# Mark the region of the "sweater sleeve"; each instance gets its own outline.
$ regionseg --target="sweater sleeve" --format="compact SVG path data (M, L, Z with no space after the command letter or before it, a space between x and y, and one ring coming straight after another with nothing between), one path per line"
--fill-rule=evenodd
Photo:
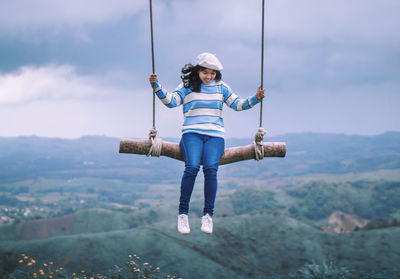
M166 90L160 85L158 81L154 84L155 90L155 92L157 96L162 102L165 105L170 108L176 107L182 104L183 102L184 97L183 86L179 86L171 93Z
M240 111L249 109L260 102L261 101L256 98L256 95L251 96L247 98L240 98L239 96L232 92L231 88L228 85L224 84L223 89L224 101L227 106L237 111Z

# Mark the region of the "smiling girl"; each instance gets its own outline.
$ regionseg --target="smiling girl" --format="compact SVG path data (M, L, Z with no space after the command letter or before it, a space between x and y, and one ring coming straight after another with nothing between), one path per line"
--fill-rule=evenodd
M213 228L212 218L214 211L214 206L217 189L217 172L220 160L224 152L225 147L224 136L224 125L222 116L223 104L237 111L249 109L258 103L265 95L265 91L260 86L254 96L243 99L234 94L229 86L221 80L223 66L215 55L210 53L203 53L197 56L197 65L186 64L183 68L181 77L182 83L171 93L160 86L156 74L151 74L149 80L155 90L157 96L169 109L183 104L184 121L182 127L182 137L180 143L185 162L185 168L181 182L177 230L182 234L190 234L190 228L188 219L189 205L196 177L199 171L201 163L203 163L204 183L204 203L203 216L201 220L201 231L208 234L212 234Z

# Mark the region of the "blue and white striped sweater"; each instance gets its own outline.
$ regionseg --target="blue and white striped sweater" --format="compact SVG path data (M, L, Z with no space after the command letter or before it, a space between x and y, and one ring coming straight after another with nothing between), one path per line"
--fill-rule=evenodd
M156 94L159 98L167 107L171 108L183 105L184 122L181 129L183 133L194 132L200 134L212 136L224 137L224 124L222 116L223 105L224 103L229 107L237 111L246 110L251 108L255 105L260 102L255 95L245 99L241 98L232 92L231 88L227 84L222 81L216 82L214 81L209 84L202 84L199 92L193 92L191 88L185 88L182 83L171 93L162 88L157 81L155 90Z

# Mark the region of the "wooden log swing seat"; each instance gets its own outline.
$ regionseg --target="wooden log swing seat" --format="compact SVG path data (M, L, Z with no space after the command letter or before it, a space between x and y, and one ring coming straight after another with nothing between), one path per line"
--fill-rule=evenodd
M286 144L283 142L262 142L264 136L266 132L262 127L262 116L263 100L261 100L260 107L260 123L258 131L255 136L255 141L251 144L244 146L226 148L220 161L220 165L252 159L256 159L258 161L266 157L285 157L286 153ZM163 141L159 138L156 137L157 131L155 128L155 89L153 85L153 127L150 131L149 136L149 140L142 140L120 139L119 153L125 153L138 154L150 156L165 156L179 160L184 161L183 155L180 148L179 144ZM261 88L263 88L263 76L264 54L264 5L265 0L262 0L262 21L261 44ZM154 52L153 26L152 13L152 0L149 0L151 41L152 65L152 72L155 73Z
M255 143L244 146L226 148L220 161L220 165L228 164L240 161L254 159L256 155ZM120 139L119 153L127 153L145 155L149 155L152 144L152 140L142 140ZM264 157L285 157L286 151L286 144L283 142L261 142L264 150ZM166 141L162 141L162 145L160 155L165 156L182 161L184 161L183 155L178 143L174 143Z

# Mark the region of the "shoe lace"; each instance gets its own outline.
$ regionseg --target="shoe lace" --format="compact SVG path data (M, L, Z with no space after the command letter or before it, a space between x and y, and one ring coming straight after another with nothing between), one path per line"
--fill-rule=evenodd
M179 226L181 227L185 227L186 229L187 225L187 224L185 216L179 216Z
M210 226L212 222L212 220L210 216L208 215L204 215L203 218L203 224L206 226Z

